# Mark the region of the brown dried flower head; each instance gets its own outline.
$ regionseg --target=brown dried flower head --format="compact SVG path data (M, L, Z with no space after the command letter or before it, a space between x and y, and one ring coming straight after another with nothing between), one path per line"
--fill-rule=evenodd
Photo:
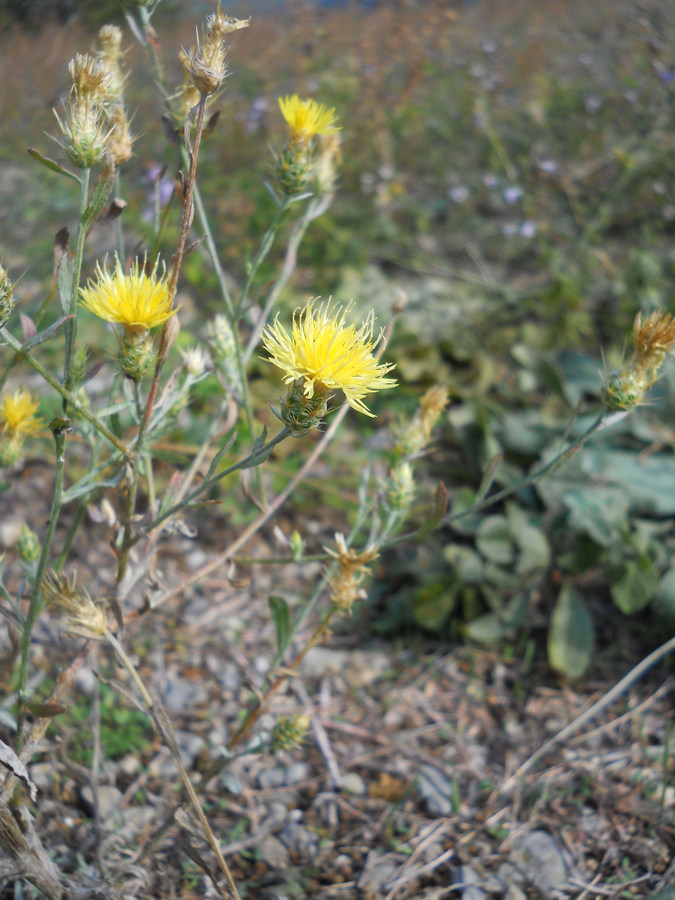
M635 317L632 334L634 350L631 360L618 373L608 377L604 392L604 399L610 409L619 410L628 410L642 403L645 394L653 385L657 379L659 370L666 357L675 347L675 318L663 309L658 309L645 317L640 311Z
M360 552L348 547L343 533L335 533L335 549L325 547L324 550L337 561L337 571L328 578L331 602L337 607L350 612L353 603L366 597L366 591L360 586L369 572L368 564L377 558L379 551L375 548L366 548Z
M440 415L447 405L448 401L448 393L446 387L439 385L435 385L428 389L420 400L420 405L409 423L400 428L397 449L398 453L404 456L411 456L421 452L428 445L431 438L431 433Z
M107 632L107 623L105 614L92 600L85 590L78 591L76 585L76 575L70 583L66 576L52 570L45 575L42 584L43 595L47 605L64 618L69 628L78 631L84 630L93 636L101 636Z
M207 17L206 23L202 31L201 40L198 36L197 44L184 54L185 59L184 66L192 82L203 96L208 96L218 90L227 74L225 37L229 32L248 26L250 20L238 20L227 16L223 13L219 2L215 13Z

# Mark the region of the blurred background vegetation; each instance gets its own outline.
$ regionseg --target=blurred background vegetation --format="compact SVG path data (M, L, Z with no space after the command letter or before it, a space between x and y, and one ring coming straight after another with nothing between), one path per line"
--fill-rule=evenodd
M661 2L553 0L389 2L224 3L225 12L253 18L250 29L236 34L218 124L203 145L200 180L225 264L233 280L241 279L247 254L270 220L274 204L264 184L273 173L269 146L283 134L276 98L293 91L335 107L343 127L344 155L337 201L309 232L285 306L289 310L309 296L355 297L359 308L375 307L381 324L389 321L395 301L405 300L387 355L398 363L402 389L378 400L379 421L391 426L413 410L420 393L435 381L447 385L453 398L438 445L427 462L428 487L442 479L456 508L470 501L492 459L504 453L493 474L496 488L510 483L559 449L566 435L579 434L599 409L604 370L618 367L636 311L671 307L675 277L675 9ZM674 440L675 378L670 370L656 387L652 403L596 438L568 467L476 520L465 520L387 558L361 619L377 632L395 636L414 624L425 633L499 643L510 652L533 654L547 634L550 661L569 676L584 673L596 646L610 649L619 626L654 641L675 623ZM27 158L29 144L60 159L61 150L44 133L55 133L53 114L67 85L66 61L88 47L103 21L125 21L117 2L8 0L1 8L0 213L3 262L21 282L26 312L40 303L50 271L54 231L75 219L75 197L68 185ZM122 181L129 244L149 245L154 197L168 198L177 166L176 148L165 131L148 61L129 35L127 103L135 111L136 155L124 169ZM297 495L297 516L322 515L326 524L358 485L358 472L344 460L366 464L375 441L368 423L351 422L333 450L331 481L316 478ZM199 248L186 261L181 292L183 341L204 334L207 319L218 311L213 279ZM181 84L177 50L193 43L195 23L209 5L163 0L155 20L171 83ZM260 419L276 389L271 371L256 361ZM112 228L101 222L92 242L101 256L115 248ZM271 279L283 251L282 241L267 263ZM426 515L423 486L419 488L420 520ZM282 475L292 459L274 463ZM200 402L210 400L207 379Z

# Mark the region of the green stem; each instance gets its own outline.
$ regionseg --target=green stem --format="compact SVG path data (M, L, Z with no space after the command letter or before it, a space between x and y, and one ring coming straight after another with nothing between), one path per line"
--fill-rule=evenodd
M104 437L123 454L124 458L131 458L130 451L112 432L98 421L95 416L86 409L68 390L35 359L29 353L24 351L20 342L5 328L0 328L0 335L5 342L19 353L33 369L64 398L64 405L70 405Z
M86 235L86 229L83 224L83 217L87 205L90 169L86 168L82 171L80 187L78 226L76 240L74 264L70 302L67 314L71 317L66 324L66 339L63 384L68 391L72 388L73 364L77 335L77 313L80 278L84 246ZM67 413L68 402L64 397L63 404L63 414Z
M129 547L133 546L146 535L167 519L192 503L202 494L223 478L242 468L249 468L257 465L265 460L273 448L287 438L291 433L285 425L278 434L261 447L216 475L203 482L184 499L162 512L151 522L147 525L145 529L130 540Z
M54 432L56 460L55 481L50 514L39 560L24 626L21 637L21 659L18 684L19 709L17 719L17 748L20 749L23 741L23 728L25 709L25 692L27 681L29 655L32 631L42 607L41 588L61 507L65 468L65 434L61 429Z
M249 296L250 290L259 268L267 256L273 245L276 234L287 215L293 201L287 197L285 197L275 216L274 220L264 236L254 260L249 264L246 279L242 288L235 310L235 317L238 318Z
M528 474L516 482L476 503L468 509L446 515L439 523L446 525L465 517L476 513L516 493L523 488L534 483L558 466L565 464L572 455L579 451L589 437L605 423L606 413L602 412L580 437L557 455L548 463L533 473ZM403 536L404 540L411 535Z

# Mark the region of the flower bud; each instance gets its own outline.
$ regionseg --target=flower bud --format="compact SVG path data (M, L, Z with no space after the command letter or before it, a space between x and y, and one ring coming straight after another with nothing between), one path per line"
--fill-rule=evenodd
M37 561L41 552L41 546L37 534L25 523L23 523L20 534L18 544L19 557L26 563L33 563Z
M271 737L272 747L274 751L289 751L299 746L305 737L311 723L311 719L309 715L303 713L279 719L274 726L272 730Z

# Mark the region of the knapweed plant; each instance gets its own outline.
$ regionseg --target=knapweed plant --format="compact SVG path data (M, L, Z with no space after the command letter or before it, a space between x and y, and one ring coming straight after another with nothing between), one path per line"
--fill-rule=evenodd
M124 684L111 680L121 699L143 710L170 752L183 786L182 800L168 815L167 828L187 822L181 803L186 800L213 857L202 865L221 896L239 897L237 886L182 758L174 728L152 682L143 678L127 642L137 621L162 614L162 605L227 563L272 518L332 438L349 409L372 419L374 394L397 387L394 363L382 360L390 322L376 324L371 313L360 314L351 299L313 298L290 316L278 303L293 274L297 252L308 227L330 206L337 186L341 134L338 112L319 101L293 95L279 98L279 126L287 131L273 152L270 187L276 213L237 277L224 272L198 180L200 146L216 122L217 100L227 77L227 42L231 33L250 26L215 9L199 31L195 45L179 54L184 83L170 85L151 18L156 2L141 2L125 15L131 32L147 51L164 105L164 130L176 146L174 202L158 208L149 232L130 236L124 226L123 167L147 139L128 112L126 94L133 75L126 67L123 31L105 25L91 54L77 54L68 67L70 87L64 106L55 113L56 152L32 148L30 154L56 177L67 178L80 199L73 237L63 228L55 238L53 282L38 310L21 310L21 285L0 267L0 463L9 482L35 441L54 442L48 518L40 534L23 526L7 584L0 582L2 612L9 623L14 656L15 712L2 715L15 740L0 745L0 760L8 773L0 793L0 840L8 861L0 875L26 879L47 897L123 896L125 883L135 877L135 862L97 860L85 873L47 853L23 797L40 802L27 770L55 716L68 716L77 668L110 650L126 675ZM399 423L378 479L364 477L355 514L324 550L322 576L295 616L280 596L268 600L278 640L265 684L244 709L199 784L202 788L239 754L293 748L311 724L306 711L279 721L266 735L254 733L261 711L337 617L347 615L361 598L380 550L400 534L415 505L415 468L448 401L444 386L427 390L412 419ZM176 586L157 585L154 564L163 540L177 530L189 535L201 509L240 489L230 476L254 469L247 487L252 519L219 555ZM579 440L529 479L535 479L565 459L610 417L639 403L675 340L675 326L664 313L636 322L636 357L622 372L607 381L605 410ZM208 323L205 341L177 350L176 341L187 316L177 299L186 256L198 248L215 279L219 309ZM108 553L115 575L104 588L90 589L86 561L75 568L73 549L93 507L110 530ZM195 397L200 383L211 376L216 388L191 415L203 415L200 446L186 463L166 469L160 444ZM286 487L271 500L258 470L283 441L301 440L316 430L324 432ZM60 676L44 695L35 655L39 617L55 617L76 642L61 644ZM258 422L248 375L254 355L279 374L278 429L270 436ZM449 514L447 492L440 487L415 532L418 538L433 528L491 505L522 485L488 496L489 474L471 509ZM114 225L114 240L108 249L91 249L93 224L104 218ZM281 237L287 242L276 277L263 283L261 271ZM288 563L304 564L303 538L294 536ZM96 318L107 324L108 344L101 348L92 339ZM100 772L95 752L90 776L94 798Z

